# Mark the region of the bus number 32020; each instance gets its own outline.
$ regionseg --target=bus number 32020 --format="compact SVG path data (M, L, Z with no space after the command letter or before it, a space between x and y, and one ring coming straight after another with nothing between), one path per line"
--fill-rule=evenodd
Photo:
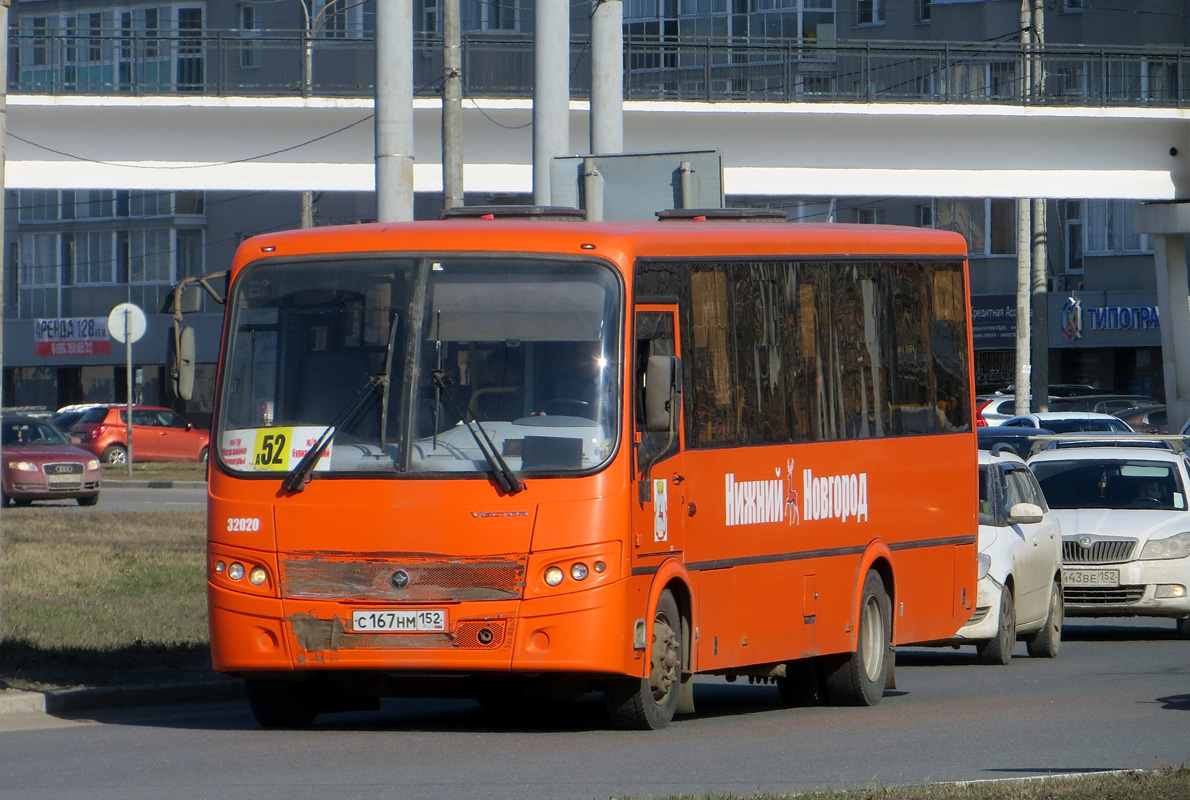
M261 522L259 518L227 518L227 532L252 532L259 531Z

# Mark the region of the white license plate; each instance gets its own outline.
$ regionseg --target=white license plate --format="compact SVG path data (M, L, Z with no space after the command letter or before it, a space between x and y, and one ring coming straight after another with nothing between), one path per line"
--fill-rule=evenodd
M352 611L352 630L358 632L410 633L442 631L446 631L446 611L439 609L405 610L381 609Z
M1068 586L1119 587L1119 570L1112 569L1090 570L1077 570L1063 569L1063 585Z

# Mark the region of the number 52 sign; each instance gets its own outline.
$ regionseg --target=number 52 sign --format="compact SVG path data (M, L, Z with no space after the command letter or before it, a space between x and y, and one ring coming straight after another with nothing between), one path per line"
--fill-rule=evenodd
M323 426L302 426L298 427L273 427L228 431L224 433L221 454L224 462L230 467L246 471L264 471L287 472L293 469L314 445L325 430ZM329 471L333 446L333 440L323 453L314 467L315 471Z

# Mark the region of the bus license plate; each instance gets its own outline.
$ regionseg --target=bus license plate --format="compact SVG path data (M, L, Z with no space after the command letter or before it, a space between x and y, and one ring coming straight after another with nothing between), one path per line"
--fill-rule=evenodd
M1063 585L1068 586L1119 587L1119 570L1112 569L1092 570L1076 570L1064 569L1063 574Z
M376 609L374 610L353 610L352 615L352 629L356 632L390 632L397 633L446 631L446 614L444 610L438 609L406 610Z

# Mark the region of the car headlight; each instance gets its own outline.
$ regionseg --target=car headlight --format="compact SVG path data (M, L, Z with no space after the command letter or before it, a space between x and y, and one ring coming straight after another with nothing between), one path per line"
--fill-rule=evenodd
M1176 559L1190 556L1190 532L1183 532L1164 538L1151 540L1145 544L1140 557L1141 560Z
M85 469L89 471L97 470L101 468L100 463L98 459L92 459L87 461L85 465Z
M991 563L991 556L987 554L981 553L977 555L977 580L980 580L987 576Z
M9 468L19 471L28 472L38 472L39 468L38 465L32 462L24 461L18 461L14 462L8 462Z

